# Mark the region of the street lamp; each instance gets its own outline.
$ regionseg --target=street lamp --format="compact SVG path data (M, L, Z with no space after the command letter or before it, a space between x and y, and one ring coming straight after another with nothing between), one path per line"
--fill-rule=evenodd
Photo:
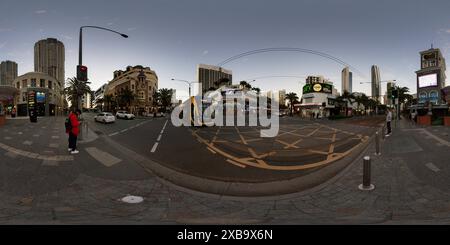
M79 71L78 70L80 69L84 69L82 70L83 72L79 75L82 76L84 80L85 78L87 81L87 68L85 67L83 67L82 58L82 44L83 28L91 28L103 30L115 33L125 38L128 38L128 35L109 29L101 27L95 26L82 26L80 27L79 38L79 64L77 68L77 75L77 79L81 79L78 76ZM80 108L80 95L78 95L78 108Z
M189 99L191 96L191 85L194 83L201 83L196 81L188 82L190 81L177 79L172 78L171 80L173 81L177 81L187 83L189 86Z
M82 26L80 27L79 38L79 64L81 67L82 63L82 34L83 28L90 28L99 29L112 32L118 34L123 37L126 38L128 38L128 35L122 33L109 29L97 26Z

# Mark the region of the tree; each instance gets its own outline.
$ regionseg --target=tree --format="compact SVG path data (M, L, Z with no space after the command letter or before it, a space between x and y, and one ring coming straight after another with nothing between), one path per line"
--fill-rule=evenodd
M253 87L253 88L250 89L254 91L255 91L257 95L259 95L261 91L261 89L257 87Z
M220 87L224 85L228 85L230 83L230 79L226 78L222 78L220 79L214 83L217 87Z
M249 90L253 88L252 87L251 84L246 81L241 81L240 83L240 87L243 89Z
M338 101L342 103L344 103L345 109L345 115L347 118L348 114L348 104L349 102L352 103L354 102L355 96L351 93L347 92L349 91L344 91L344 93L336 99Z
M105 95L103 99L105 104L106 104L107 111L110 111L111 109L111 105L115 100L113 96L114 95L108 94L106 95Z
M171 104L172 99L173 95L173 91L172 89L162 88L161 90L160 88L156 94L157 96L157 101L163 106L164 112Z
M131 91L127 86L127 88L121 91L118 96L119 102L119 106L125 105L127 111L128 109L129 111L129 107L130 107L132 102L135 100L136 96L133 91Z
M92 92L89 85L91 83L88 81L80 81L75 77L71 78L68 78L66 83L66 87L64 90L64 95L65 93L67 100L71 101L72 107L73 107L77 108L75 109L81 109L82 105L81 106L82 99L81 101L82 96L86 94L87 93L92 93Z
M286 98L289 102L290 110L290 115L293 116L293 110L294 104L299 98L296 93L292 92L286 94Z
M364 111L365 111L367 107L368 98L364 93L362 94L357 96L354 94L353 93L354 98L354 102L358 103L357 104L358 110L362 104L364 107Z

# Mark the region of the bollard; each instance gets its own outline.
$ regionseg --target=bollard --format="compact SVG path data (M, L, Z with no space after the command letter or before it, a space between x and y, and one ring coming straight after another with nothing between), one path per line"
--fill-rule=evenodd
M380 149L380 137L378 132L377 130L375 136L376 150L375 155L379 156L380 154L381 156Z
M359 189L365 191L370 191L374 189L375 189L375 187L372 183L371 185L371 161L369 156L365 156L363 159L363 183L358 186Z

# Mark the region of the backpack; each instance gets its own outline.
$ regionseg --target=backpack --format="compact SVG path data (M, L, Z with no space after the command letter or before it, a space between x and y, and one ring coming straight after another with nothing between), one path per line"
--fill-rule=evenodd
M70 117L67 117L65 121L65 127L66 131L70 131L72 130L72 126L71 122Z

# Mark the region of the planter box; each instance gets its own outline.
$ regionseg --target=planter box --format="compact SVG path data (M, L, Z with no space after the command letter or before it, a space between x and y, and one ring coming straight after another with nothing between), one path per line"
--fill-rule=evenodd
M6 117L4 116L0 116L0 127L4 125L6 120Z
M425 116L418 116L417 119L417 124L420 125L431 125L431 116L427 116L429 115Z
M446 126L450 126L450 116L446 116L445 118L444 116L444 125Z

